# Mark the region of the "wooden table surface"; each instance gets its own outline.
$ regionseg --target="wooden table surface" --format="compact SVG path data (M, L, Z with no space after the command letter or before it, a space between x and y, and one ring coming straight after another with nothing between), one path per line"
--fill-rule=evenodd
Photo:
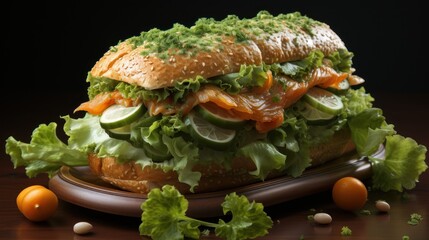
M411 240L418 240L429 239L429 170L421 176L416 188L403 194L394 192L385 193L370 191L368 204L363 208L370 210L373 214L367 215L359 213L345 212L336 208L331 199L330 192L323 192L294 200L266 208L267 212L275 222L269 234L261 239L311 239L400 239L404 236L409 236ZM9 157L4 153L4 146L0 153L0 239L75 239L147 239L139 234L138 228L140 223L140 218L118 216L83 208L61 200L57 211L51 219L45 222L37 223L30 222L20 214L15 203L15 198L22 189L33 184L48 186L49 179L45 176L29 179L22 168L14 169ZM428 118L429 99L428 95L418 94L373 94L376 99L375 105L382 108L389 123L393 123L400 134L411 137L421 144L429 147L429 130L427 126ZM3 120L0 135L2 142L11 134L20 140L28 141L31 132L37 125L46 121L61 121L55 117L66 114L65 109L56 104L50 109L41 109L27 104L25 111L19 112L11 107L5 109L13 114ZM312 209L329 213L333 218L333 222L325 226L318 225L308 220L307 216L314 213ZM83 236L74 234L72 229L74 224L80 221L87 221L94 225L92 233ZM375 211L374 201L378 199L384 199L390 203L391 211L386 214L380 214ZM422 215L423 221L415 227L406 223L413 212ZM340 236L342 226L348 226L352 231L352 235L348 237ZM62 95L57 97L58 101L69 99L73 96ZM33 101L38 102L44 98L39 96ZM210 236L203 239L216 239Z

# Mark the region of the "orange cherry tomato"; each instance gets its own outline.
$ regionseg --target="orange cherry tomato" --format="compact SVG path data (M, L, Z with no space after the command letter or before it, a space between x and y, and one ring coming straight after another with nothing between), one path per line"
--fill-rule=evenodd
M17 205L19 210L21 211L21 209L22 201L25 195L32 190L36 188L42 187L43 189L44 187L40 185L33 185L31 186L30 186L22 190L19 194L16 199L16 203Z
M351 211L355 211L361 209L365 205L368 196L368 192L366 186L358 179L354 177L343 177L336 182L333 187L332 192L332 196L335 203L338 207L344 210Z
M50 218L56 211L58 204L58 199L56 195L50 190L40 185L34 185L26 188L22 190L19 194L16 199L17 206L21 213L28 219L36 222L40 221L44 221Z

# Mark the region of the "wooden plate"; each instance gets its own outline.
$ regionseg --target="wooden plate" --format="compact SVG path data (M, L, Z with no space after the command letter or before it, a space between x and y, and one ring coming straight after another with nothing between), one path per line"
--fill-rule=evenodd
M234 191L238 194L244 194L251 200L263 203L265 207L324 191L329 190L338 179L345 176L353 176L363 180L371 177L371 167L366 158L359 158L354 155L349 156L329 162L317 167L307 169L303 175L297 178L286 176L227 190L207 193L188 194L186 197L189 202L189 208L187 215L194 217L213 217L223 215L222 210L220 205L223 201L226 194ZM50 179L49 186L62 200L87 208L103 212L119 215L137 217L141 217L142 212L140 206L147 199L145 194L133 193L121 190L105 182L93 175L88 167L62 167L57 175ZM382 145L374 157L380 158L384 158L384 148Z

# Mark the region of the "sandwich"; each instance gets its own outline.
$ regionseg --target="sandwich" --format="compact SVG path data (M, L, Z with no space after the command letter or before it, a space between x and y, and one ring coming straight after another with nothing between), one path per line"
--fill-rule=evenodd
M52 176L63 166L89 166L93 174L123 190L146 194L152 189L173 184L181 193L199 193L230 189L282 176L300 177L306 169L318 166L347 154L356 154L368 158L372 165L372 186L383 191L410 189L414 187L421 173L428 169L425 160L426 148L413 140L397 134L393 125L387 123L381 109L373 107L373 98L362 86L365 81L355 73L352 63L353 53L349 51L338 35L327 25L296 12L274 16L262 10L253 18L246 19L231 15L222 20L202 18L189 27L178 24L167 30L153 29L119 42L105 53L88 73L88 100L77 107L76 112L85 112L83 117L64 116L64 130L69 139L63 143L56 134L57 123L43 124L33 131L31 143L23 143L10 136L6 142L6 149L15 167L25 166L29 178L45 172ZM383 145L386 157L379 159L371 156Z

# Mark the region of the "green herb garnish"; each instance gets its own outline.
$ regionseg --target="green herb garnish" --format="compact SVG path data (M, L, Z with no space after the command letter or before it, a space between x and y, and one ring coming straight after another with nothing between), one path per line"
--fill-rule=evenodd
M359 213L363 215L371 215L372 214L370 210L364 209L359 212Z
M344 236L351 236L352 234L352 230L347 226L343 226L341 229L341 235Z
M423 218L420 214L414 213L410 215L410 220L408 222L409 225L413 225L414 226L419 224L423 219Z
M274 16L266 11L261 11L253 18L246 19L246 18L241 19L235 15L229 15L224 19L219 21L212 18L202 18L196 21L194 26L188 27L178 23L174 24L172 28L166 30L154 29L142 32L139 36L132 37L126 40L135 47L143 45L145 49L140 54L145 55L154 54L163 59L167 59L169 55L178 54L192 56L199 52L204 51L222 50L222 42L226 37L231 38L238 43L244 43L255 38L261 38L268 37L275 33L282 31L287 27L297 34L306 34L313 36L312 28L322 23L302 15L298 12Z
M216 236L230 240L250 239L266 235L273 224L272 220L263 210L263 206L261 203L249 202L245 196L238 196L235 192L225 196L225 200L222 204L224 214L231 213L232 217L228 223L221 219L218 223L214 223L203 221L186 216L186 212L188 208L188 202L184 196L174 187L166 184L162 189L155 189L151 190L146 201L141 206L143 213L141 218L142 222L139 228L141 235L146 235L151 237L155 240L171 240L189 238L198 239L201 234L199 227L203 226L215 229Z

